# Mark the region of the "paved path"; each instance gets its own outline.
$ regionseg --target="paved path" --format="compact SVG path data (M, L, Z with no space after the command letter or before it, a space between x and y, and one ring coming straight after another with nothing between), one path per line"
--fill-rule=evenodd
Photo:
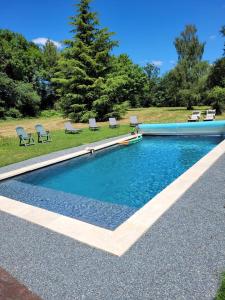
M43 299L59 300L76 299L107 299L111 300L118 299L161 299L174 299L201 300L213 299L218 288L221 272L225 271L225 154L217 162L189 191L184 194L180 200L158 220L144 236L124 255L120 258L82 244L71 239L4 213L0 213L0 265L22 282Z

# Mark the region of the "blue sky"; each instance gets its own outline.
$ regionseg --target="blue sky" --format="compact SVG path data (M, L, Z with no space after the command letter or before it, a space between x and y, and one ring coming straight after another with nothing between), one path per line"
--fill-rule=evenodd
M162 73L170 69L176 61L177 57L175 49L173 45L174 38L183 30L186 24L195 24L198 29L198 35L201 41L206 41L204 59L212 62L222 55L223 44L223 40L219 33L221 26L225 24L225 0L191 0L187 1L177 0L97 0L93 0L92 5L93 10L98 11L102 26L107 26L110 30L116 32L115 39L119 40L119 47L113 51L117 54L122 53L126 53L132 58L134 62L143 65L147 62L153 62L160 66ZM7 28L22 33L27 39L31 40L39 38L49 38L58 42L70 37L70 26L68 17L74 13L74 8L73 4L77 2L73 0L40 0L36 1L26 0L14 0L12 1L2 0L0 6L1 11L0 28Z

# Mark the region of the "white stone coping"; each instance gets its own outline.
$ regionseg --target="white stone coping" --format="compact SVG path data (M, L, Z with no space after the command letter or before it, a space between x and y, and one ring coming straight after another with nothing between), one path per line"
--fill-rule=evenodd
M199 178L205 172L225 153L225 139L206 155L169 185L123 223L113 231L93 225L40 208L29 205L15 200L0 196L0 210L28 221L42 226L60 234L64 235L91 246L108 252L115 255L120 256L124 254L158 219L194 184ZM77 152L34 165L26 167L1 175L1 179L16 175L74 157L88 153L87 150ZM105 148L127 139L126 137L112 142L106 143L94 148L98 149ZM129 138L133 138L131 135Z

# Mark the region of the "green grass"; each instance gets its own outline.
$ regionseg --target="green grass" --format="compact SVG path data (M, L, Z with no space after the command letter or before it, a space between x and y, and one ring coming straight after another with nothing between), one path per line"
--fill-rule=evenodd
M21 161L38 156L56 151L81 145L120 135L125 134L130 132L130 127L125 125L118 128L111 129L107 127L103 127L97 131L91 131L88 129L84 129L81 133L77 134L65 134L64 130L58 130L52 132L52 137L53 141L49 143L45 143L43 144L37 143L37 139L35 135L33 135L35 138L35 145L30 146L26 147L22 146L19 147L19 139L15 137L8 137L0 138L0 167L4 166Z
M215 300L225 300L225 272L222 277L222 280L220 288L217 293Z

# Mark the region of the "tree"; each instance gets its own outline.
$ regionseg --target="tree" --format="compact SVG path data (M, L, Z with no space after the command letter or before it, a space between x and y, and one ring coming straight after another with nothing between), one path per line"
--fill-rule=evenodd
M156 105L156 107L159 103L158 98L159 96L158 89L160 82L159 74L160 72L160 68L151 63L147 63L145 67L143 68L148 78L147 82L145 86L145 96L141 102L142 106L147 107L152 105Z
M222 27L220 31L221 34L224 38L225 36L225 25L223 26ZM224 51L223 56L225 56L225 42L224 45Z
M65 41L66 47L59 62L58 69L52 81L57 85L57 90L61 99L61 106L65 115L76 121L86 121L90 117L95 117L100 120L104 119L106 114L112 112L113 106L108 104L108 97L105 87L107 77L111 69L111 65L112 61L110 52L117 43L111 40L112 33L108 32L106 28L100 29L96 13L91 11L90 6L91 0L81 0L77 6L78 11L76 16L71 17L73 39Z
M208 86L210 89L216 86L225 87L225 57L223 58L216 60L211 69L209 74L207 82L208 82Z
M19 81L15 81L10 78L4 73L0 73L0 117L3 118L8 117L12 117L17 118L15 117L30 116L35 116L38 114L40 105L40 98L33 88L32 84Z
M53 68L56 67L58 61L59 55L58 50L57 52L57 48L55 45L52 41L48 39L46 43L43 47L43 60L44 68L46 72L49 76L51 76Z
M196 103L201 98L196 89L196 80L198 81L200 77L202 72L204 73L206 69L205 67L207 63L200 64L204 50L205 43L200 42L197 36L197 28L193 25L187 25L181 35L175 39L174 44L176 48L178 55L178 63L174 70L174 75L179 83L176 87L176 91L178 102L182 103L186 103L188 109L192 109L193 103ZM189 101L186 100L190 94Z
M217 114L222 114L223 110L224 112L225 104L225 88L220 87L216 86L212 89L211 89L208 95L209 101L210 99L211 104L216 111Z
M38 93L41 97L41 109L46 109L55 107L54 106L54 105L58 99L55 92L55 88L51 80L54 76L60 55L55 45L51 40L47 40L46 44L44 45L42 49L43 57L43 69L38 73L37 80L36 84Z
M36 82L38 81L38 75L43 65L41 50L33 43L27 41L22 35L6 30L0 30L0 106L1 104L0 113L0 117L20 117L26 115L34 116L39 112L40 98L37 94L36 90L37 88Z
M42 54L39 48L33 43L28 41L21 35L17 33L12 32L8 30L0 30L0 71L7 74L8 77L14 80L18 80L26 82L30 82L35 83L36 77L37 72L42 69L43 63L42 58Z
M204 49L205 43L201 43L196 35L197 31L196 27L193 25L186 25L185 30L181 33L180 37L176 37L174 44L178 54L178 60L179 62L185 60L188 64L190 66L200 61L204 52Z
M147 75L150 80L157 80L159 76L160 70L161 69L153 64L149 63L147 63L145 67L144 65L144 71L145 71Z

